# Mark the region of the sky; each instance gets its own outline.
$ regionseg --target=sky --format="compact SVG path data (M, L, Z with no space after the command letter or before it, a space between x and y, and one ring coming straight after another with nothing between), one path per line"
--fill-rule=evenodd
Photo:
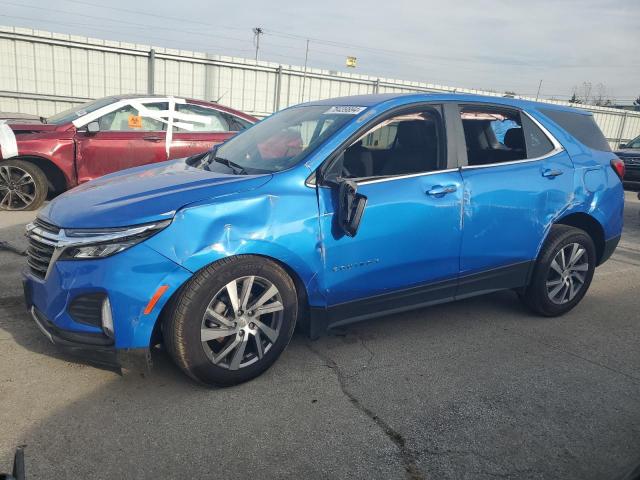
M333 0L311 1L297 0L246 0L224 1L188 0L173 1L155 0L0 0L0 24L225 55L253 58L255 54L253 27L261 27L259 59L283 64L304 65L307 38L309 42L308 66L399 79L536 96L541 80L540 97L568 99L576 87L582 93L586 82L620 103L629 103L640 95L640 0L473 0L461 1L397 0L386 2ZM356 56L356 69L345 67L346 56Z

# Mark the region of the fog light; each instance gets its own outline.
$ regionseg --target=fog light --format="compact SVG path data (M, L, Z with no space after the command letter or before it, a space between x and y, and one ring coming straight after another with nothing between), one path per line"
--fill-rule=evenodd
M113 339L114 337L114 330L112 312L110 302L108 298L109 297L105 297L103 302L101 311L102 325L103 330L105 334L109 337Z

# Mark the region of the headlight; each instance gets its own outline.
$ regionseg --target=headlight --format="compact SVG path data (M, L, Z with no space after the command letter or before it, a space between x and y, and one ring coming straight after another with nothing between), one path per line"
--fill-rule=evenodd
M70 259L91 259L108 257L127 249L147 239L170 224L171 220L163 221L123 228L95 229L65 229L64 233L66 237L65 246L59 260Z

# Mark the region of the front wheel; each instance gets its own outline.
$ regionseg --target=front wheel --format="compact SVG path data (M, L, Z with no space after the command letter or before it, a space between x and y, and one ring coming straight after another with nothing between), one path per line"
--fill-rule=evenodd
M37 166L27 161L16 159L11 159L0 162L0 210L34 210L40 207L47 197L48 191L48 185L46 177L42 170Z
M578 304L587 292L594 274L596 262L596 252L593 240L585 231L573 227L562 225L554 225L543 246L535 265L530 283L519 296L527 306L536 313L549 317L562 315L570 310Z
M261 257L248 255L224 259L207 267L195 275L181 290L163 324L164 341L170 354L179 367L193 379L208 385L228 386L244 382L258 376L273 364L290 341L296 323L298 308L295 285L285 270L275 263Z

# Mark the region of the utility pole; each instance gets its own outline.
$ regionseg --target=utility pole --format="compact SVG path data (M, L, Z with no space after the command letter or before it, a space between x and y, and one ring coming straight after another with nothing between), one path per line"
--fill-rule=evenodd
M542 78L539 83L538 91L537 92L536 96L536 100L537 102L540 94L542 83Z
M305 88L307 69L308 60L309 46L309 39L307 39L306 42L306 50L305 55L304 70L302 82L302 89L300 97L300 102L303 102L304 98Z
M254 42L256 47L255 54L255 60L257 64L258 58L259 49L260 41L260 36L264 33L262 28L260 27L256 27L252 29L252 30L254 34Z

